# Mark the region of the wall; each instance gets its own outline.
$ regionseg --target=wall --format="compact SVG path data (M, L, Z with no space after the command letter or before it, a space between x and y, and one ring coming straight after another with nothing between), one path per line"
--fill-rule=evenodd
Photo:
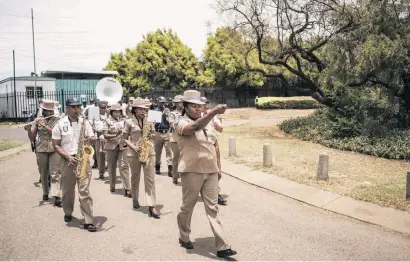
M17 107L17 118L26 118L33 112L37 109L38 101L39 98L50 99L56 100L55 91L56 91L55 84L55 79L49 78L45 79L41 79L41 78L37 80L37 87L42 87L42 93L43 97L41 97L41 93L37 94L33 91L33 96L29 96L28 92L26 92L26 86L34 86L34 80L20 79L16 78L16 98L14 92L14 83L13 78L6 81L2 81L0 84L0 118L16 118L15 107L15 102Z

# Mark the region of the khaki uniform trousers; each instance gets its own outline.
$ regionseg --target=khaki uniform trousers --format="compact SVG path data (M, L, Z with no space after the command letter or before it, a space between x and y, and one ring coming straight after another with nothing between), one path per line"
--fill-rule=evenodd
M170 144L173 154L173 159L172 163L173 163L172 175L173 179L177 179L179 178L178 169L178 165L179 161L180 153L179 147L177 142L170 142Z
M127 156L129 165L131 169L131 187L133 202L137 202L139 195L139 187L141 172L141 166L143 169L144 175L145 193L147 204L147 206L152 207L156 205L155 177L154 168L155 155L151 155L148 159L147 163L143 165L142 163L138 161L136 157L131 156Z
M43 191L43 195L49 195L50 188L49 187L49 176L50 174L51 182L52 196L61 197L60 184L60 171L59 169L61 157L58 153L54 152L37 152L36 155L38 165L40 173L40 175Z
M180 208L180 212L178 214L177 219L180 232L180 237L182 241L186 242L190 241L189 236L191 232L191 220L193 211L198 199L199 192L201 195L204 203L206 214L215 237L215 242L217 250L223 250L231 248L227 243L225 235L220 221L218 215L218 208L217 204L218 194L218 177L217 173L208 174L198 173L181 173L182 191L182 204Z
M61 175L62 198L62 204L65 215L72 215L74 208L75 192L75 188L76 182L78 187L80 207L81 212L85 219L86 224L93 224L93 200L90 195L89 188L91 177L92 170L89 162L87 163L85 180L79 181L78 177L76 176L75 171L76 166L68 165L68 161L62 158L61 165L61 169L62 177Z
M102 152L99 151L102 150L104 150L104 148L101 148L100 139L96 140L95 149L96 150L95 152L97 160L98 167L99 173L99 174L103 174L105 173L106 161L106 154L104 151Z
M116 174L117 162L119 165L119 169L120 175L124 189L126 190L130 190L129 171L129 167L128 163L125 158L126 152L126 150L119 150L119 146L118 146L113 150L106 150L107 157L108 161L108 167L109 179L110 187L115 189L116 179Z
M155 141L155 149L156 159L155 164L160 166L161 162L162 150L164 146L165 148L167 165L169 166L172 165L172 152L169 144L169 138L170 134L169 132L165 133L156 132Z

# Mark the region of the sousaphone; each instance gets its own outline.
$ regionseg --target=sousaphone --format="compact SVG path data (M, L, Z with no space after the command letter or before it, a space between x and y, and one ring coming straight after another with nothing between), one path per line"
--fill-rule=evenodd
M96 86L96 97L101 101L105 101L109 103L110 104L118 103L122 98L123 94L123 89L120 83L115 79L111 77L105 77L98 82Z

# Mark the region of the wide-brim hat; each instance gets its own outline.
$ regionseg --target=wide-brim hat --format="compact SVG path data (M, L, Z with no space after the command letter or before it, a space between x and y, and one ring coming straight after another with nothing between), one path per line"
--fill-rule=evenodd
M130 106L134 108L134 107L138 108L142 108L147 109L146 103L144 99L139 99L141 98L133 100L133 102Z
M147 106L151 106L152 104L152 103L147 97L146 99L144 99L146 107Z
M103 108L107 108L108 106L108 102L106 101L99 101L97 105L99 106L97 107Z
M44 99L42 103L38 106L44 110L48 110L53 111L58 108L56 106L56 101L47 99Z
M109 109L111 110L109 111L122 111L122 106L120 104L116 103L117 104L112 104Z
M182 100L184 102L186 102L200 105L204 105L205 103L201 101L201 94L199 91L193 90L187 90L186 92L185 90Z
M178 103L183 102L183 96L181 95L176 95L172 101L174 103Z
M67 105L65 106L81 106L81 104L78 100L78 99L74 97L71 97L67 99L65 104Z

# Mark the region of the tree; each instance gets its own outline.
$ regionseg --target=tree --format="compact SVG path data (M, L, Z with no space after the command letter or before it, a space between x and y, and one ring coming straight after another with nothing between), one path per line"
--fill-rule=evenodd
M127 92L132 93L153 88L159 88L171 90L182 90L188 88L195 88L199 85L210 81L208 76L202 74L199 69L199 63L197 59L190 48L185 45L172 30L158 30L154 32L149 32L137 46L126 50L124 54L120 55L116 54L112 55L110 60L106 68L118 70L121 76L120 78L127 87Z
M129 82L128 82L126 77L127 73L127 69L128 63L123 53L111 53L110 60L107 65L103 70L110 71L117 71L120 75L116 77L119 82L121 83L124 88L129 85Z
M246 48L245 44L240 33L226 27L224 28L218 28L215 34L209 36L207 40L207 45L204 51L204 55L205 69L208 74L215 79L214 82L216 87L227 87L231 86L235 87L246 86L262 86L264 83L264 77L259 72L250 72L246 66L245 60Z

